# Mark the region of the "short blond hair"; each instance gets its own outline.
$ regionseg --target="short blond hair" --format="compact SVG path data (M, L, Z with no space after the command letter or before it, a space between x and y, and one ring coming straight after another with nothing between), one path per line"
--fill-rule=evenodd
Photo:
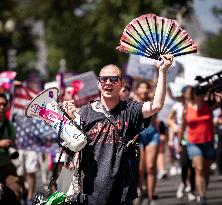
M100 76L101 71L105 69L109 69L112 68L118 70L119 77L122 78L122 74L121 69L117 66L113 64L109 64L101 68L100 72L99 73Z

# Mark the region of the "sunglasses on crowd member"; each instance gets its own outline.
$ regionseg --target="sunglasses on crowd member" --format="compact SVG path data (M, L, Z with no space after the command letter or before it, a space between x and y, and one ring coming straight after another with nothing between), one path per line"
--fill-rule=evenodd
M7 103L0 103L0 107L2 104L5 108L7 105Z
M108 81L108 78L110 82L114 84L116 84L117 83L120 78L121 80L121 77L119 76L99 76L98 79L100 83L104 83Z

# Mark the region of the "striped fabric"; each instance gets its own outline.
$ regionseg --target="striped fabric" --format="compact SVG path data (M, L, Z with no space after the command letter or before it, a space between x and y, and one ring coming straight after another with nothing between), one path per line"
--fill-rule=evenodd
M14 89L14 93L12 105L12 111L11 109L12 114L15 114L24 115L24 111L29 102L40 92L38 91L36 91L29 88L21 84L22 85L16 85Z

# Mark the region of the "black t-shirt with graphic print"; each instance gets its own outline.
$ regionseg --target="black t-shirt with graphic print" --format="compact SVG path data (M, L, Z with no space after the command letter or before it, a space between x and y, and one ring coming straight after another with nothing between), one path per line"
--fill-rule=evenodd
M142 113L142 107L143 103L134 101L129 102L121 101L116 107L108 112L113 115L117 126L114 126L106 117L104 113L93 110L90 103L82 107L80 111L81 120L84 130L89 138L89 142L83 150L82 166L84 173L84 193L86 193L88 197L88 205L110 205L119 204L124 201L137 197L136 189L133 190L133 183L128 160L125 151L125 147L124 145L142 130L144 121ZM119 133L126 133L123 137ZM118 131L116 130L118 126Z

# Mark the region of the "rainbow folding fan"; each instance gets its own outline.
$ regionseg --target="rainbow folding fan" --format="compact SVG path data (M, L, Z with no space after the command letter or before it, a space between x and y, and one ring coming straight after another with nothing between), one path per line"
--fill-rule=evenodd
M160 55L171 53L174 57L178 56L197 52L197 45L193 41L189 35L184 29L179 26L175 20L165 18L157 16L153 14L146 14L132 20L125 28L122 35L120 40L120 44L117 48L118 50L123 52L130 53L143 56L157 60L160 59Z

